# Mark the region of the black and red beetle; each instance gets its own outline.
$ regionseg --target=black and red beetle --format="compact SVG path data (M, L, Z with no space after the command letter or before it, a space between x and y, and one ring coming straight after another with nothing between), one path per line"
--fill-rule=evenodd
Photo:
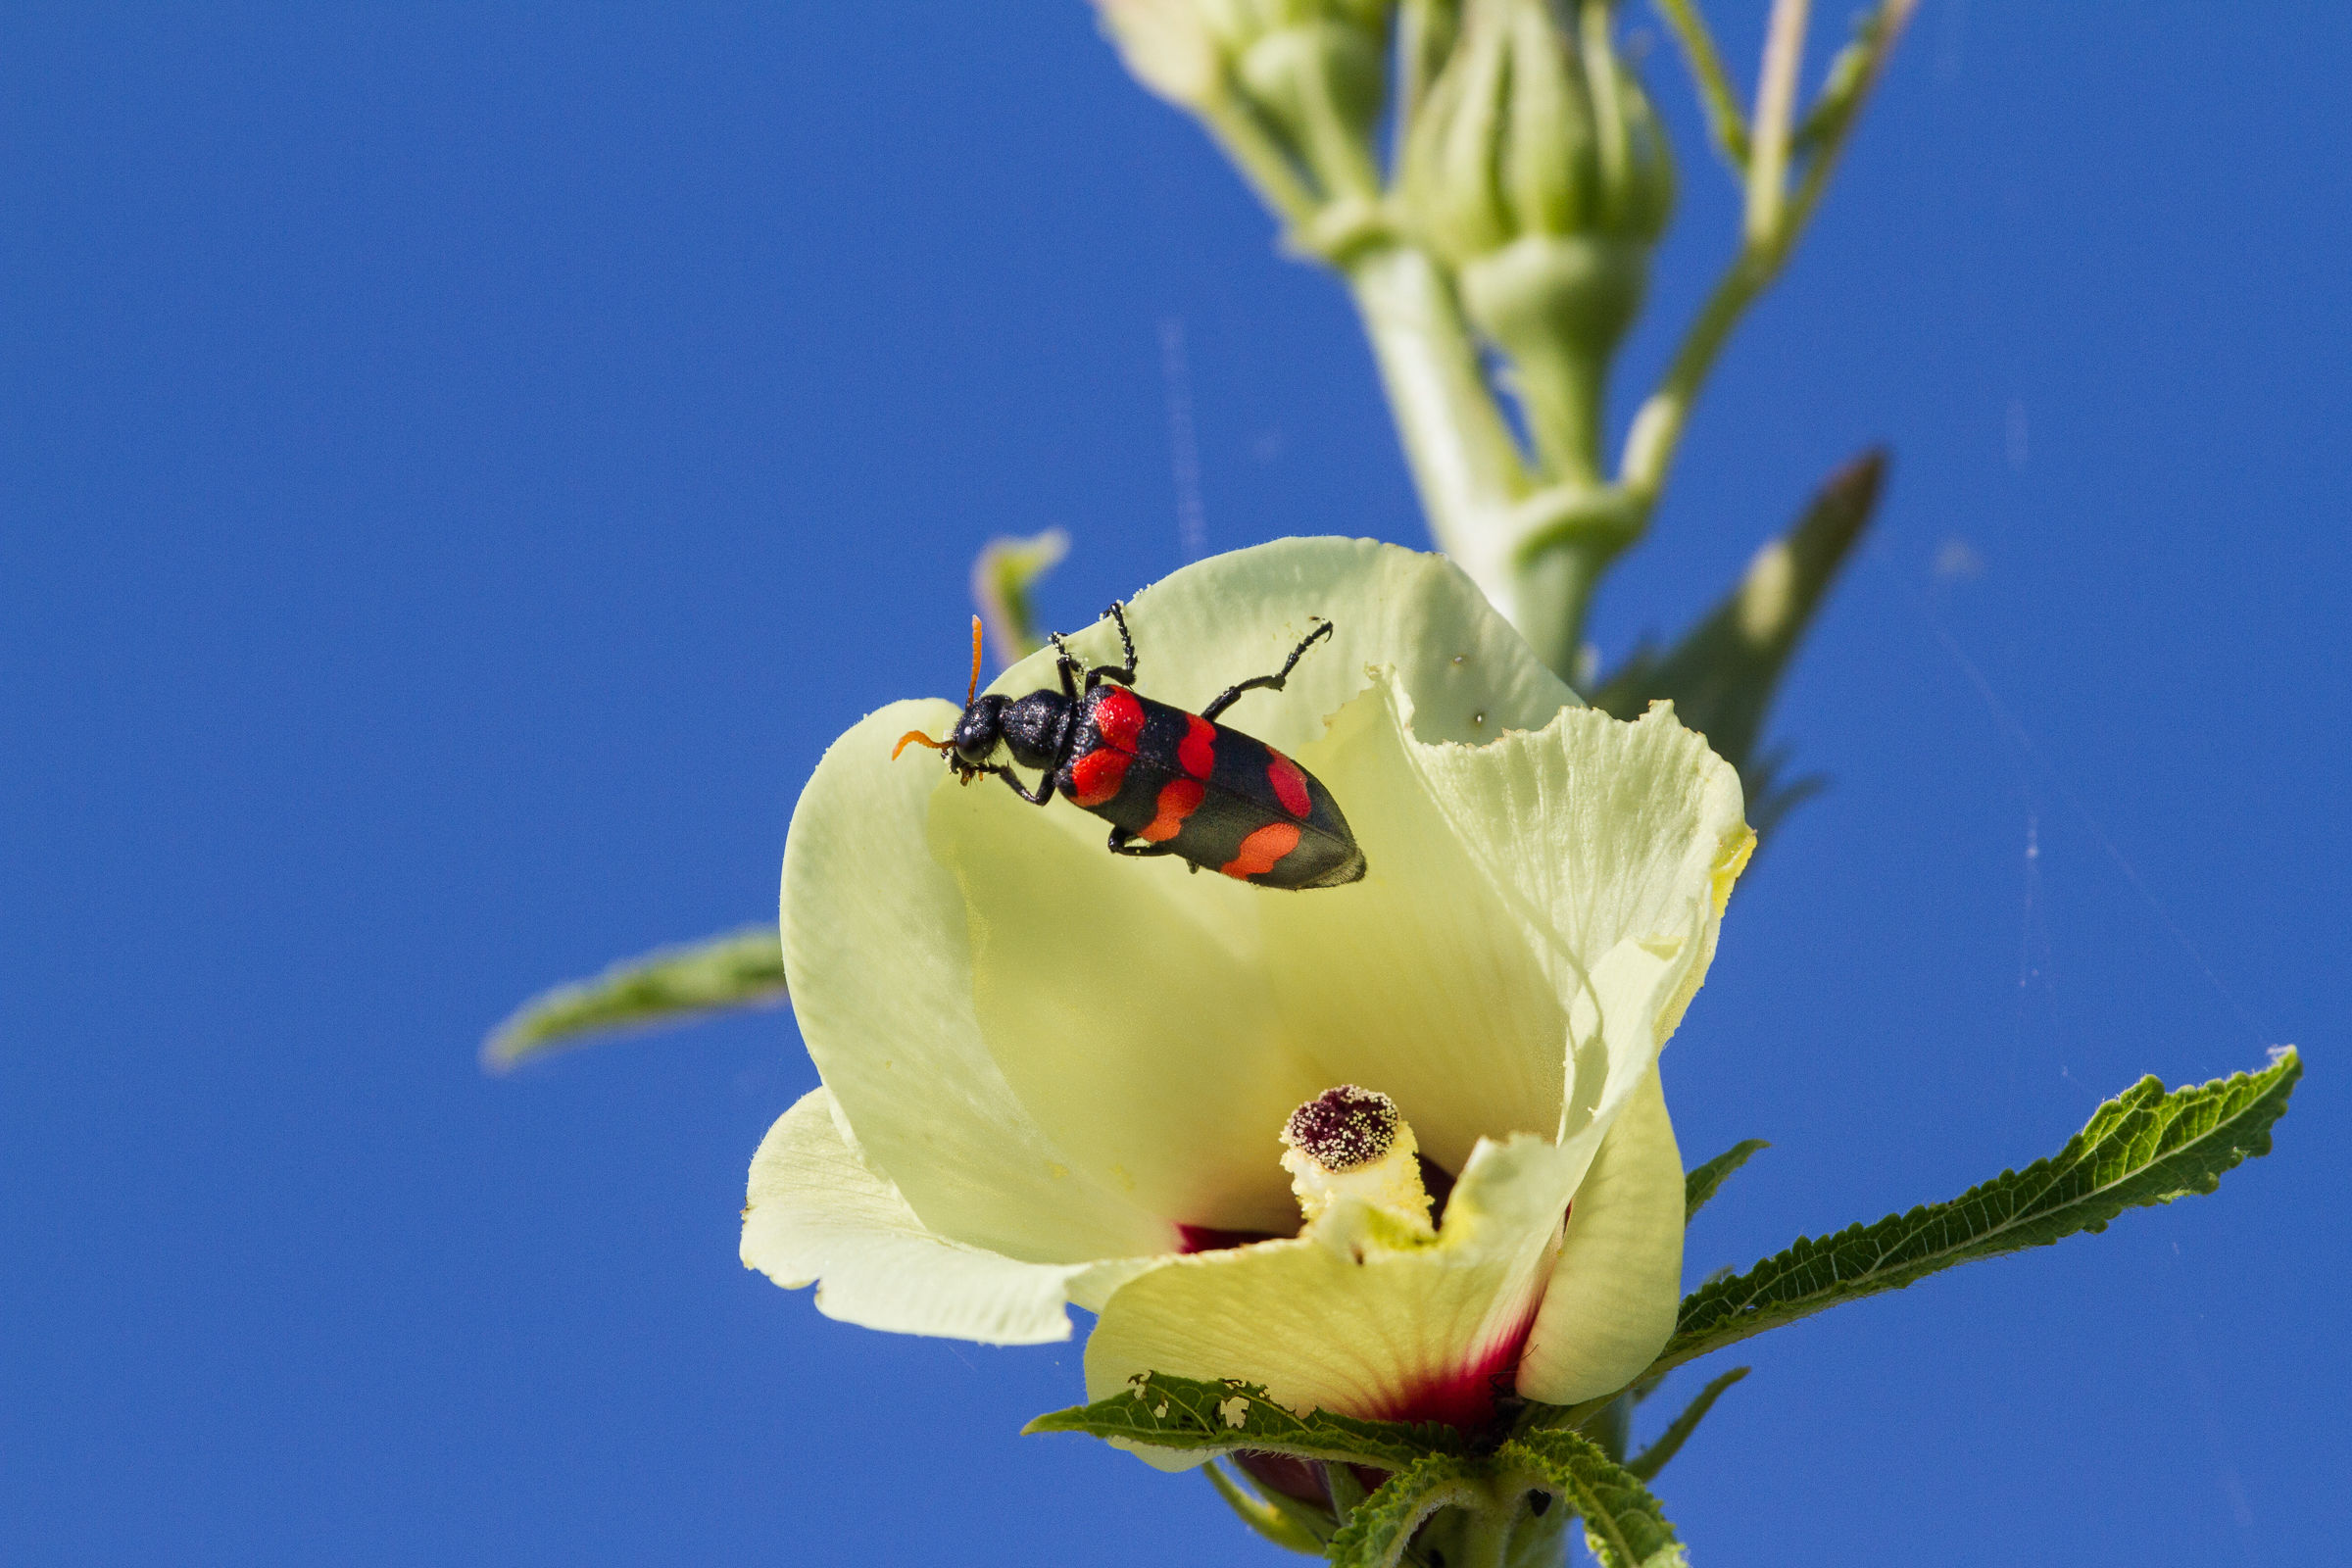
M966 705L951 736L942 742L915 730L900 738L894 759L912 743L940 751L961 783L992 773L1025 801L1044 807L1056 793L1112 823L1107 847L1115 854L1140 857L1177 856L1191 864L1262 886L1287 889L1333 888L1362 879L1367 862L1335 800L1321 782L1276 749L1213 721L1248 691L1280 689L1308 648L1333 631L1326 621L1298 643L1278 672L1237 683L1197 714L1145 698L1133 690L1138 658L1120 604L1107 611L1119 630L1126 662L1086 668L1055 634L1060 684L1017 698L977 694L981 624L974 618L973 674ZM1018 764L1045 773L1034 791L1005 763L991 760L1001 744Z

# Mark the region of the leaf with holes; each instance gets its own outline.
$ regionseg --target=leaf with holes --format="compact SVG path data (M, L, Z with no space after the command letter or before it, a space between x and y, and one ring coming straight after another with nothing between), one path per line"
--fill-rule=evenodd
M1354 1511L1330 1544L1326 1558L1337 1568L1389 1568L1403 1558L1418 1527L1438 1510L1451 1506L1474 1508L1487 1501L1480 1484L1491 1465L1454 1454L1426 1454L1388 1480Z
M1192 1451L1263 1450L1308 1458L1398 1470L1431 1453L1461 1453L1465 1443L1451 1426L1363 1420L1319 1410L1300 1415L1270 1399L1262 1386L1231 1380L1201 1381L1151 1373L1132 1380L1127 1391L1091 1403L1042 1415L1028 1424L1024 1433L1082 1433L1108 1440Z
M2299 1055L2289 1048L2266 1069L2170 1093L2152 1076L2104 1104L2058 1154L1985 1182L1948 1202L1923 1206L1816 1240L1807 1238L1741 1274L1712 1282L1684 1299L1676 1333L1652 1370L1658 1372L1839 1302L1900 1288L1946 1267L2101 1230L2124 1209L2215 1191L2222 1173L2271 1149L2271 1127L2284 1111L2301 1070Z
M1497 1448L1494 1462L1500 1472L1523 1471L1537 1489L1555 1494L1586 1522L1589 1545L1605 1568L1683 1568L1687 1555L1657 1500L1632 1472L1612 1461L1598 1446L1575 1432L1551 1430L1526 1433Z

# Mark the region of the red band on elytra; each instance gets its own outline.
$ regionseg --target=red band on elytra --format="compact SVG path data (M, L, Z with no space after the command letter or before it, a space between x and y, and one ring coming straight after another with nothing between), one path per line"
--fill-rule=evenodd
M1221 873L1240 879L1268 872L1298 846L1300 835L1299 827L1292 823L1274 822L1254 830L1244 839L1233 859L1220 867Z

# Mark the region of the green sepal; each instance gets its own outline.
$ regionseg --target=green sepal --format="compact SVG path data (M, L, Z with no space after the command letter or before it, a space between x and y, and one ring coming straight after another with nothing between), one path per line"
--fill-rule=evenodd
M1557 1495L1586 1522L1589 1546L1605 1568L1682 1568L1688 1558L1658 1501L1629 1469L1612 1461L1595 1443L1564 1429L1527 1432L1499 1446L1493 1459L1497 1471L1525 1473L1535 1488Z
M1628 1471L1642 1481L1648 1482L1672 1459L1720 1396L1734 1385L1746 1377L1752 1368L1742 1366L1731 1370L1710 1381L1657 1438L1626 1465Z
M1400 1470L1428 1454L1460 1454L1466 1446L1457 1429L1435 1423L1396 1423L1364 1420L1320 1410L1300 1415L1268 1398L1264 1387L1236 1380L1201 1381L1152 1373L1133 1378L1127 1391L1088 1404L1041 1415L1023 1428L1025 1434L1077 1433L1172 1449L1214 1452L1250 1448L1318 1460Z
M1873 449L1829 478L1793 528L1759 553L1738 585L1669 652L1638 649L1590 695L1593 705L1621 718L1639 717L1655 699L1672 700L1681 722L1706 735L1713 750L1740 769L1753 826L1763 835L1793 806L1822 786L1815 777L1779 784L1785 753L1759 751L1758 742L1779 681L1824 597L1867 525L1883 484L1886 455Z
M2152 1075L2101 1107L2056 1155L1980 1185L1948 1202L1922 1206L1817 1240L1806 1238L1740 1274L1710 1283L1683 1300L1676 1332L1651 1371L1658 1372L1836 1304L1906 1286L1943 1268L2101 1230L2125 1209L2215 1191L2222 1173L2271 1149L2271 1127L2284 1111L2302 1069L2297 1052L2281 1050L2271 1067L2169 1093Z
M1322 1555L1326 1538L1318 1534L1300 1517L1311 1511L1286 1498L1287 1508L1271 1497L1260 1496L1226 1475L1221 1465L1212 1461L1201 1470L1230 1507L1252 1531L1279 1547L1305 1555Z
M1715 1194L1729 1177L1745 1163L1753 1154L1770 1147L1767 1141L1748 1139L1686 1173L1686 1220L1694 1215Z
M505 1071L528 1056L585 1042L590 1036L673 1026L715 1011L785 1004L788 994L777 926L769 921L693 943L667 947L612 965L596 977L552 987L524 1003L487 1037L481 1049L482 1064L491 1071Z
M1415 1531L1433 1514L1446 1507L1475 1508L1488 1500L1482 1483L1495 1467L1492 1462L1448 1453L1425 1454L1395 1474L1357 1507L1330 1543L1326 1558L1337 1568L1388 1568L1405 1559Z

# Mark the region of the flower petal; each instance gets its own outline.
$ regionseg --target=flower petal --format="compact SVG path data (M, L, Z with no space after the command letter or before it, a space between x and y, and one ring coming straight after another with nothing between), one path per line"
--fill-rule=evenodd
M929 756L891 762L894 740L910 727L942 733L957 710L937 701L894 704L856 725L827 751L795 809L784 861L781 937L798 1019L807 1046L872 1167L888 1176L926 1227L938 1234L1028 1261L1064 1263L1161 1251L1174 1245L1171 1227L1122 1194L1104 1175L1081 1168L1039 1128L993 1061L977 1016L961 888L928 844L927 816L948 776Z
M929 839L938 861L954 870L969 919L977 1018L1002 1076L1040 1129L1078 1170L1169 1220L1223 1229L1288 1232L1298 1223L1273 1138L1291 1108L1341 1078L1385 1079L1333 1065L1336 1030L1308 1000L1303 1011L1279 1007L1275 989L1291 983L1259 946L1268 919L1330 917L1356 931L1339 907L1362 899L1362 886L1293 895L1244 887L1168 862L1109 857L1101 820L1063 805L1030 808L994 782L955 791L942 778L931 802ZM1329 717L1384 678L1413 691L1413 723L1433 741L1492 734L1505 723L1542 723L1574 699L1460 572L1441 559L1368 541L1296 538L1200 563L1142 592L1127 612L1145 693L1197 710L1228 685L1278 669L1322 613L1334 630L1302 657L1281 693L1250 694L1233 713L1239 728L1283 750L1315 757ZM1374 949L1319 963L1313 979L1323 990L1377 982ZM1051 651L1012 666L991 689L1017 695L1057 682ZM1068 640L1089 664L1122 659L1114 628L1102 622ZM1383 836L1400 858L1444 854L1415 842L1410 825ZM1473 923L1467 943L1511 937L1513 923ZM1544 1056L1556 1083L1560 1026L1554 1017ZM1475 1138L1466 1132L1441 1157L1457 1166ZM844 1096L862 1137L867 1108ZM1387 989L1420 1001L1426 992L1400 982ZM1412 955L1393 940L1377 951Z
M1494 1375L1507 1370L1531 1322L1574 1179L1563 1152L1539 1136L1479 1144L1462 1172L1435 1240L1419 1240L1387 1213L1352 1198L1341 1200L1300 1238L1169 1259L1119 1286L1105 1305L1085 1351L1089 1398L1105 1398L1141 1371L1263 1382L1273 1399L1301 1411L1320 1408L1371 1418L1475 1420L1492 1405ZM1199 1457L1137 1449L1160 1468L1189 1468Z
M1421 741L1480 742L1510 728L1541 728L1561 708L1582 706L1578 696L1543 664L1465 574L1445 558L1369 540L1300 536L1222 555L1184 567L1139 593L1125 608L1139 655L1138 690L1160 701L1197 711L1229 685L1275 671L1321 615L1334 629L1299 661L1282 691L1251 693L1231 711L1234 726L1290 753L1321 737L1331 715L1372 685L1377 669L1392 666L1409 699L1413 732ZM1055 654L1049 648L1007 668L988 689L1016 695L1055 684ZM1121 662L1117 631L1103 619L1064 639L1089 665Z
M1330 894L1268 902L1260 916L1263 964L1289 1030L1316 1043L1325 1081L1376 1086L1395 1100L1429 1156L1449 1171L1459 1171L1480 1138L1523 1131L1552 1136L1559 1120L1570 1008L1526 913L1468 854L1414 753L1429 750L1410 738L1408 703L1386 678L1339 712L1326 739L1298 749L1300 761L1325 779L1349 814L1370 864L1363 882Z
M752 1162L741 1243L742 1260L791 1290L821 1280L814 1302L825 1315L870 1328L1010 1345L1064 1341L1071 1331L1064 1304L1070 1284L1088 1266L1026 1263L938 1237L926 1228L894 1187L869 1166L843 1135L831 1095L821 1087L806 1096L772 1126Z
M1654 1358L1672 1333L1679 1303L1684 1229L1684 1172L1656 1070L1646 1075L1612 1125L1576 1195L1557 1260L1519 1366L1517 1388L1522 1396L1562 1405L1611 1393L1633 1381Z
M1591 1151L1648 1071L1705 975L1731 886L1752 848L1737 772L1674 718L1671 705L1659 704L1630 725L1590 710L1563 710L1541 731L1508 735L1489 747L1412 747L1408 752L1465 855L1543 940L1538 956L1570 1011L1569 1085L1553 1136Z

